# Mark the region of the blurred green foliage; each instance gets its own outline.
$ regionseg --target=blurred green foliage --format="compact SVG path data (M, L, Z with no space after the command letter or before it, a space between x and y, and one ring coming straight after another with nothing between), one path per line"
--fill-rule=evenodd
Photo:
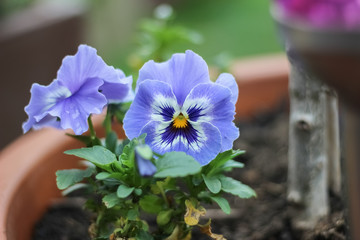
M137 41L137 47L129 57L128 62L134 73L137 72L145 62L151 59L157 62L166 61L174 52L173 50L180 45L195 45L203 42L203 38L199 33L188 28L182 25L176 24L174 10L169 4L160 4L154 11L154 18L148 18L141 21L139 25L139 31L136 39Z
M7 15L12 13L25 7L35 1L33 0L1 0L0 3L0 18Z
M130 64L132 70L141 67L144 59L152 59L159 61L168 59L172 53L179 52L185 52L185 50L190 49L201 55L209 64L217 66L221 71L225 71L233 59L254 55L266 54L281 51L281 47L277 39L277 35L273 21L270 15L270 1L266 0L189 0L169 0L160 2L170 3L173 8L174 12L170 18L160 19L155 17L145 19L139 23L138 34L134 40L134 44L126 49L115 49L119 56L111 59L117 66L129 71L129 69L123 66ZM124 55L132 55L125 63Z
M206 59L212 60L218 55L224 52L234 57L240 57L281 51L281 47L278 42L277 36L274 24L270 14L270 0L227 0L223 1L215 0L184 0L179 3L176 9L178 13L177 22L186 26L190 26L201 33L204 37L204 43L196 46L192 46L193 50L201 55Z

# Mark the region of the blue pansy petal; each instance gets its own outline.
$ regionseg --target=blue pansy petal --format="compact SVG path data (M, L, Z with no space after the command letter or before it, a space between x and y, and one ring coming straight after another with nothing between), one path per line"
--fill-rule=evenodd
M31 98L29 104L25 107L25 111L29 117L27 121L23 125L23 129L24 133L28 131L39 121L46 116L49 118L48 114L48 110L52 108L59 101L71 95L71 92L66 88L60 85L59 85L58 81L54 81L48 86L43 86L36 83L32 85L31 92ZM42 125L47 126L45 123L49 121L43 121Z
M148 177L153 175L155 174L157 170L154 164L149 160L145 159L141 157L137 157L136 160L137 160L137 164L139 172L140 175L144 177Z
M195 87L190 93L184 102L183 109L190 113L189 118L190 123L193 119L197 122L209 122L215 126L220 131L221 135L222 146L221 151L228 150L232 148L233 141L239 136L239 132L232 121L234 120L235 111L235 107L231 100L232 93L229 89L218 84L211 83L207 84L200 84ZM194 109L198 110L193 113L196 117L192 118L190 111Z
M67 56L62 60L62 65L58 71L57 75L57 79L73 93L79 90L84 83L90 78L99 78L105 81L110 82L116 82L118 78L118 74L114 68L107 65L100 56L97 55L96 49L86 45L80 45L77 53L73 56Z
M61 129L61 127L60 122L58 118L53 116L49 114L45 115L40 121L33 121L32 128L36 130L40 129L44 127L51 127L59 129ZM23 127L25 124L24 122L24 124Z
M216 83L229 88L231 90L232 94L231 98L231 102L235 105L237 101L239 89L237 83L235 79L232 74L226 73L221 73L216 81Z
M121 79L119 77L119 81L117 83L113 83L105 82L104 83L100 88L101 93L105 95L105 96L108 100L109 103L116 103L134 100L130 97L133 96L131 89L132 87L132 82L133 80L131 76L130 77L126 77Z
M161 130L166 128L168 124L162 124L162 122L158 121L150 121L140 130L139 135L146 133L145 143L151 147L151 148L155 153L162 154L168 151L169 151L170 148L166 146L165 147L161 145L161 141L158 140L160 136Z
M200 56L189 50L187 50L185 54L174 54L170 60L166 62L160 63L156 63L152 60L144 64L144 66L140 69L139 73L138 84L147 79L154 80L159 80L168 83L172 88L179 104L182 105L186 97L191 90L194 86L200 83L206 83L210 82L209 73L208 68L206 63Z
M44 127L49 127L60 128L60 123L57 119L57 118L52 116L48 114L39 121L36 121L35 118L30 118L25 122L22 125L23 132L25 133L27 132L32 128L36 130L40 129Z
M162 154L172 151L182 151L194 157L201 165L205 165L215 158L221 149L221 138L220 131L216 127L209 123L203 123L192 126L196 133L196 138L189 138L183 137L186 135L175 135L173 140L168 142L164 140L169 136L163 137L167 133L166 129L167 125L161 122L157 121L151 121L142 129L141 134L146 133L147 135L145 141L153 150L155 152Z
M131 89L128 93L122 100L122 102L129 102L134 100L135 96L135 94L133 90Z
M72 129L76 135L79 135L88 130L87 120L88 114L82 110L78 104L80 103L75 99L77 98L69 98L64 100L57 104L51 112L53 114L60 115L61 123L60 122L62 130L63 129Z
M201 123L198 127L194 126L196 128L200 130L201 129L203 133L201 139L201 147L197 150L191 147L189 148L187 144L184 144L181 140L179 143L179 147L177 151L183 151L192 156L203 166L207 164L211 161L220 153L222 144L221 134L218 128L213 125L209 123Z
M217 128L221 131L222 139L222 147L221 152L229 150L233 148L233 142L239 137L240 133L239 129L237 128L233 122L229 123L226 122L221 120L216 120L212 122L212 123L217 126Z
M140 135L141 130L146 124L152 120L170 121L174 112L178 108L175 97L172 91L170 86L166 83L159 81L155 81L147 80L142 82L139 86L137 93L134 100L126 114L123 121L124 125L124 129L127 137L131 139Z
M140 175L144 177L148 177L154 175L157 170L154 164L149 160L144 158L139 154L135 150L135 158L138 170Z
M61 121L61 128L66 129L71 128L77 135L81 134L88 130L87 119L92 113L98 114L102 112L104 106L106 105L107 101L104 95L97 91L98 87L103 84L103 80L94 78L95 79L89 79L74 95L59 102L49 111L49 114L60 117Z

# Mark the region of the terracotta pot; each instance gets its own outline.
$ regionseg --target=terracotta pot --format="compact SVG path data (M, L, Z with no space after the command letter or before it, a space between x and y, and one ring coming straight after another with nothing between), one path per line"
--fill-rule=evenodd
M66 150L81 147L79 143L71 138L64 135L64 132L52 129L45 129L38 131L33 131L19 138L0 153L0 240L31 240L33 226L52 202L62 196L56 186L55 175L56 170L78 167L78 158L62 154ZM236 61L231 69L239 84L239 99L236 107L237 111L236 118L249 119L258 112L271 109L287 96L287 84L288 70L285 55L276 55ZM98 130L101 126L101 118L97 118L93 123Z

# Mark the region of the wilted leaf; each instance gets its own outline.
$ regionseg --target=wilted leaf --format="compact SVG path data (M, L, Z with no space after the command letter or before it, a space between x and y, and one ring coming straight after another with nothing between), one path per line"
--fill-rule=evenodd
M209 220L207 224L203 225L197 225L200 227L200 231L204 234L208 235L210 237L215 240L226 240L226 239L223 235L217 234L212 233L211 224L211 220Z
M202 207L195 208L195 207L190 200L186 200L185 202L186 208L186 212L184 216L184 219L185 223L191 226L197 225L201 216L203 216L206 214L206 210Z

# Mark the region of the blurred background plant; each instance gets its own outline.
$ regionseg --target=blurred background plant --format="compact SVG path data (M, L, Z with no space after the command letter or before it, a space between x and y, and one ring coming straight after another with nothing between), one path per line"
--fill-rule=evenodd
M106 57L110 62L120 66L126 65L126 57L134 53L144 59L154 58L159 61L167 58L174 52L183 52L187 49L191 49L203 56L208 61L215 63L231 57L239 57L280 51L273 25L269 12L269 1L253 0L229 0L225 2L213 0L200 0L196 1L186 0L179 1L142 0L108 0L104 1L92 0L76 0L75 2L83 2L89 6L85 21L86 32L85 41L104 52ZM35 3L53 1L61 3L61 0L1 0L0 5L0 17L3 18L30 6ZM134 64L131 59L130 65Z
M122 68L126 71L141 67L144 60L153 59L160 61L166 59L174 52L183 52L187 49L191 49L201 55L209 63L217 66L222 70L226 70L232 59L280 51L280 48L269 11L269 1L253 0L229 0L225 2L213 0L200 0L196 1L186 0L179 1L139 0L132 1L126 0L118 1L110 0L108 1L92 1L88 16L87 41L101 51L106 61Z
M0 18L6 17L5 16L22 9L28 6L33 2L36 0L1 0L0 3Z
M135 72L139 70L145 62L151 59L157 62L161 62L169 59L174 52L172 49L180 44L191 44L189 45L201 44L203 41L202 35L195 31L181 25L175 23L176 14L175 14L172 6L164 3L157 6L154 10L154 17L141 20L139 26L139 31L136 37L136 41L138 45L128 59L128 64Z

